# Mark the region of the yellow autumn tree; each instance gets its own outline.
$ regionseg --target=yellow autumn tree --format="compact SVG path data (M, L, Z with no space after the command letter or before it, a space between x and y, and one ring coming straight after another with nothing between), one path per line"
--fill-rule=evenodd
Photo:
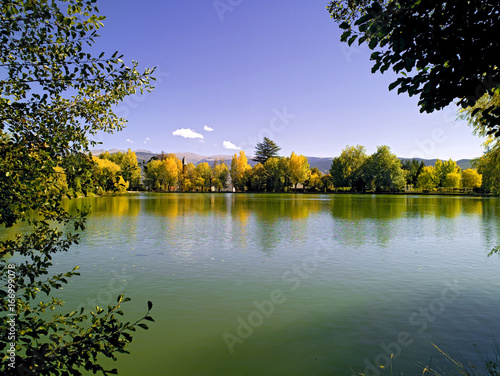
M482 175L477 172L477 170L473 169L467 169L462 171L462 186L467 189L472 189L481 187L482 183Z
M182 169L181 163L179 169L179 159L174 156L170 156L161 162L165 164L166 178L165 183L167 186L167 190L170 191L171 187L177 185L181 175Z
M425 190L431 190L436 187L437 187L439 180L439 178L433 166L425 166L422 170L418 177L418 181L417 185L420 189Z
M244 190L246 183L247 171L251 170L251 166L248 164L248 160L246 156L244 151L240 151L238 157L236 152L232 159L230 173L232 183L235 188L240 190Z
M297 190L298 183L303 183L309 179L311 173L310 168L308 161L306 157L302 155L296 155L293 151L289 159L290 179L291 183L295 185L295 190Z
M461 180L461 173L459 172L450 172L452 173L447 173L445 179L442 186L451 190L456 188L460 188Z
M438 159L437 160L434 165L435 172L438 179L438 187L445 187L445 181L447 177L447 174L451 173L455 174L459 174L461 171L460 167L456 163L456 162L451 159L447 161L442 161ZM456 175L451 175L453 176L452 180L456 180Z
M96 166L94 174L96 178L98 186L99 194L108 191L113 191L117 189L121 191L124 184L119 184L119 180L121 177L120 172L121 170L119 165L107 159L92 157L93 160Z

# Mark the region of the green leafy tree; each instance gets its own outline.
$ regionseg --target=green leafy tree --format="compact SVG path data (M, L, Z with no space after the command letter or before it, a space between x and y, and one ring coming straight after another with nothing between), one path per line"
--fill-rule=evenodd
M340 156L333 159L330 173L333 183L336 188L347 187L357 190L362 190L364 186L364 182L361 173L361 169L368 157L366 154L366 150L364 146L359 145L355 146L348 146L342 151Z
M266 190L266 179L267 181L266 171L265 167L260 163L256 164L251 170L248 170L249 174L248 179L249 190L259 192Z
M168 182L170 177L167 169L167 165L164 161L156 159L151 159L147 164L145 168L146 173L146 177L145 182L148 189L153 190L166 190Z
M253 160L259 163L264 164L269 158L278 156L278 153L281 149L275 142L264 136L263 142L257 144L255 148L255 156Z
M195 171L196 166L192 163L188 163L184 168L183 173L183 190L187 191L191 191L195 185L196 176Z
M214 175L213 183L216 188L220 191L221 190L227 188L228 179L230 174L228 166L221 160L220 161L216 160L213 169L213 177Z
M366 43L373 52L370 59L374 61L373 72L391 69L400 75L388 88L398 88L398 93L407 93L411 96L418 95L421 112L432 112L443 108L456 100L464 108L474 105L485 94L492 95L499 86L500 74L496 53L500 46L500 40L495 32L499 26L500 3L496 1L479 0L467 1L428 1L412 0L403 2L395 0L335 0L329 2L328 9L331 16L344 30L340 40L351 44L358 40L359 44ZM479 110L489 132L500 136L500 107L493 105L483 110Z
M326 174L321 177L322 184L322 188L324 192L330 191L330 190L334 189L333 179L332 178L330 174Z
M376 152L369 157L362 168L364 177L369 186L374 189L380 191L396 191L401 190L405 183L405 176L401 167L401 162L396 155L390 152L390 148L384 145L378 147Z
M104 18L98 15L98 9L93 0L30 1L10 0L0 4L0 133L0 225L8 227L23 221L23 232L12 239L0 241L0 278L3 286L13 286L17 293L8 295L7 287L0 290L1 311L16 314L16 338L9 341L9 327L4 319L0 325L0 350L4 355L11 342L15 343L15 357L1 361L0 370L1 375L81 375L83 371L106 374L117 373L102 366L103 357L116 359L116 353L123 353L132 339L131 333L138 326L147 327L141 320L152 320L149 315L150 303L145 317L134 323L125 323L117 318L122 314L120 305L130 299L119 296L116 304L91 311L61 312L63 303L55 294L72 277L78 274L77 267L65 273L50 274L54 254L66 251L80 239L78 233L72 233L69 229L84 230L87 209L71 216L62 205L63 191L49 188L56 177L58 165L63 167L68 183L79 181L82 187L91 186L94 163L88 153L90 142L87 135L100 131L109 132L123 128L124 120L116 116L112 110L127 96L149 88L152 70L138 72L136 62L130 67L125 66L118 54L93 56L86 48L93 43ZM47 313L57 308L53 316ZM39 295L48 295L44 300Z
M402 162L402 169L408 171L406 175L406 183L409 184L416 186L418 182L418 177L422 170L425 165L426 164L422 161L419 162L417 159L404 159Z
M209 190L211 188L211 184L213 177L213 173L212 169L208 163L206 162L202 162L197 165L195 169L195 173L196 179L194 180L198 183L196 185L201 187L202 190L206 189L205 188Z
M285 190L285 186L288 164L287 160L284 158L274 157L270 157L264 164L266 175L266 190L269 192L280 192Z
M482 174L482 185L485 190L492 193L496 195L500 195L500 145L496 144L494 147L488 150L484 153L482 157L473 161L474 168L477 168L478 173Z
M464 108L459 111L459 119L467 121L474 129L474 133L482 137L491 137L490 117L491 117L490 111L500 108L500 88L492 89L492 93L485 93L474 105ZM497 133L496 137L498 137Z

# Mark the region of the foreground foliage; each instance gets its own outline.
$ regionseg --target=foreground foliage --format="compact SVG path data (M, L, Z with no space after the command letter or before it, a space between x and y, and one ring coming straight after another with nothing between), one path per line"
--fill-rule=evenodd
M120 305L129 299L119 295L116 305L95 309L91 312L61 312L62 300L53 294L77 274L78 267L65 273L51 274L54 255L66 251L80 240L78 232L85 230L86 210L70 214L62 207L62 198L74 189L95 186L93 171L95 164L87 154L90 143L87 137L99 131L110 132L123 128L124 121L113 113L113 106L138 90L149 90L152 70L138 71L136 62L128 68L117 53L107 57L103 52L97 57L84 51L93 44L103 20L94 1L63 0L56 2L9 0L0 4L0 68L2 72L0 83L0 226L19 226L23 231L13 239L0 238L0 278L2 282L0 308L9 315L0 325L0 350L3 356L0 371L3 375L80 375L83 369L112 375L117 370L106 370L101 364L102 356L115 359L117 353L124 353L137 326L147 327L141 320L152 320L148 313L153 305L149 302L146 314L134 323L120 321ZM56 310L52 317L47 313Z
M383 72L390 69L399 74L398 78L390 84L389 89L398 88L398 93L406 93L411 96L418 95L421 112L431 112L439 110L456 101L464 108L474 106L485 95L495 95L500 87L500 72L496 52L500 46L500 41L497 36L500 29L500 3L496 1L480 0L463 1L421 0L334 0L329 2L328 10L332 18L340 24L340 28L344 30L341 40L351 45L357 40L359 44L366 43L373 52L370 59L374 61L372 72ZM480 118L488 132L500 138L500 107L493 102L490 106L477 108L473 114Z

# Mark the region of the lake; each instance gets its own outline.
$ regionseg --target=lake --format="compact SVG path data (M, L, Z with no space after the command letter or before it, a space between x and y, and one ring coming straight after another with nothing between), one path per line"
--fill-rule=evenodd
M148 299L154 303L152 314L155 320L148 331L138 330L130 347L131 355L120 355L117 363L109 362L122 375L347 375L363 372L367 375L390 374L390 354L395 374L420 375L426 365L444 366L448 364L432 344L460 359L480 363L473 343L485 354L491 353L493 337L500 338L500 256L487 257L487 253L500 241L500 200L493 198L389 195L195 194L133 194L124 196L77 199L66 202L70 210L89 204L93 210L81 243L68 253L56 257L56 268L64 270L79 264L82 274L62 290L67 310L111 304L121 292L133 299L123 305L128 321L145 314Z

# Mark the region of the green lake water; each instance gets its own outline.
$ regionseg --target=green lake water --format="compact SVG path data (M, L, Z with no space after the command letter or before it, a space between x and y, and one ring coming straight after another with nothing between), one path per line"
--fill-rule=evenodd
M121 292L133 299L122 306L129 321L145 313L148 299L154 303L152 315L156 321L148 331L137 330L129 355L120 355L117 363L106 363L119 369L119 375L215 375L313 375L390 374L388 359L392 353L394 374L421 375L425 365L443 366L447 364L432 343L458 358L480 363L473 343L488 355L494 337L500 340L500 256L487 257L487 253L500 242L500 199L387 195L139 194L67 201L69 209L91 204L92 210L81 244L56 258L56 268L67 269L79 264L82 273L61 291L68 311L83 306L89 308L111 304Z

